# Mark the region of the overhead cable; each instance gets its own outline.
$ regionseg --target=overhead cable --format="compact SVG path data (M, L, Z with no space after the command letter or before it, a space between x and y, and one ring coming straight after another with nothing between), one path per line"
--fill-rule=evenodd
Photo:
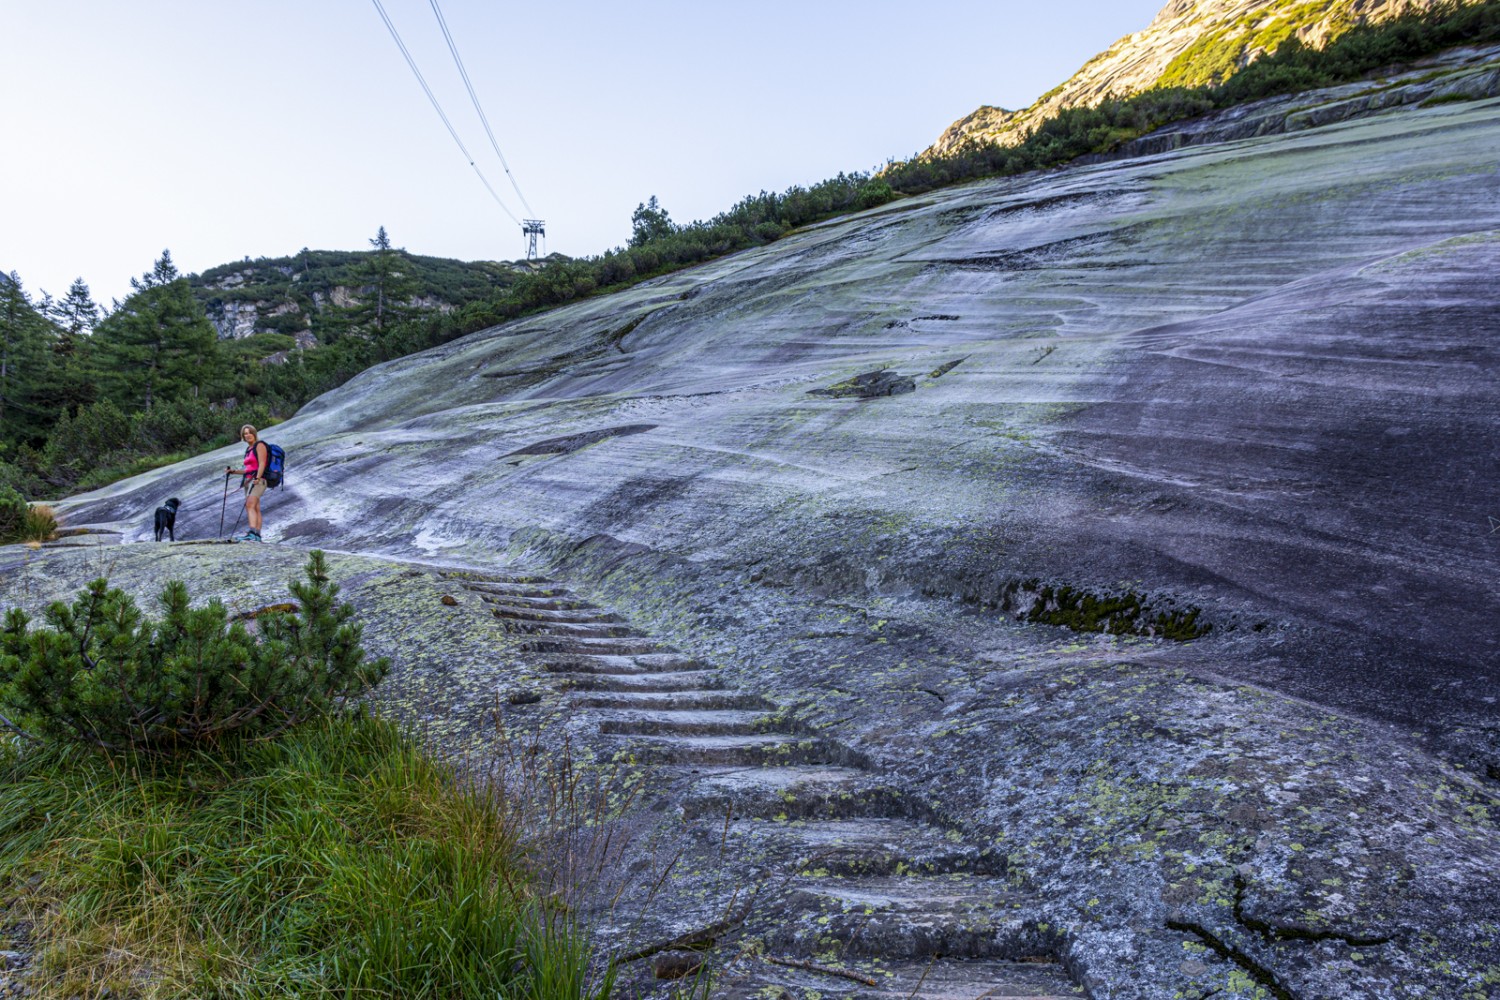
M414 75L440 118L467 161L497 204L518 226L521 222L500 198L478 167L420 72L414 60L379 0L372 1Z
M492 146L512 184L514 190L529 215L537 215L523 195L513 174L497 142L464 66L437 0L429 0L451 53Z

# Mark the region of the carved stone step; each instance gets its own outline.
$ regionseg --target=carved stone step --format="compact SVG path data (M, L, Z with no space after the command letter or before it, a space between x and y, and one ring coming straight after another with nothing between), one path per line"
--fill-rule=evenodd
M956 873L1003 876L1008 868L1004 854L984 846L964 843L956 833L923 823L886 817L870 817L836 820L740 821L730 824L728 837L745 845L744 849L764 858L780 856L788 866L836 876L946 875Z
M779 907L797 915L771 934L770 947L811 953L825 950L832 941L841 953L897 960L921 960L935 956L1016 960L1055 955L1062 942L1058 929L1024 920L1015 915L1017 903L1033 901L1018 895L1004 879L957 874L938 876L901 876L798 878Z
M546 611L575 612L598 611L598 606L570 595L565 591L559 591L558 595L537 597L509 594L501 596L478 592L481 600L488 604L501 606Z
M479 586L526 586L549 585L558 586L557 582L547 577L533 574L511 574L501 575L469 573L462 571L440 573L441 577Z
M1075 1000L1087 994L1073 984L1059 965L1043 956L1028 962L939 958L902 962L877 962L843 954L832 960L812 961L812 965L839 969L877 982L873 987L825 972L763 962L753 963L748 974L737 975L727 989L714 995L722 1000L760 1000L772 996L806 996L815 994L829 1000L953 1000ZM771 956L801 960L805 956L782 956L773 952Z
M535 635L540 638L577 638L588 639L633 638L648 639L626 624L594 623L568 623L552 621L520 620L508 617L497 610L493 613L497 619L508 622L511 631Z
M712 710L605 710L605 717L599 722L599 732L606 734L679 735L685 736L746 735L767 733L775 718L771 713L728 709Z
M747 768L704 775L688 792L681 803L685 819L713 818L722 824L727 814L734 819L753 818L791 820L800 819L835 819L870 816L889 817L909 816L925 812L920 803L908 798L901 790L853 767L798 767Z
M573 599L569 591L560 585L551 585L544 583L515 583L488 582L465 584L466 589L476 593L511 598Z
M624 655L593 654L549 656L542 668L552 672L591 673L600 674L639 674L693 671L706 671L705 665L691 658L675 653L648 652L640 654Z
M633 685L627 688L613 689L613 693L578 694L571 697L569 703L579 708L656 710L665 711L697 711L727 709L756 710L774 710L776 705L761 696L742 691L688 691L678 688L663 691L643 690Z
M843 746L833 741L793 737L783 734L724 736L639 736L611 737L621 741L621 749L627 750L643 763L702 767L727 765L749 767L773 765L843 764L849 755Z
M577 624L622 623L626 620L619 615L600 610L578 609L555 610L506 602L502 603L491 597L482 597L497 618L546 623Z
M672 652L649 638L555 638L538 636L525 641L521 647L526 651L538 653L569 654L592 656L635 656L646 654Z
M618 692L662 694L682 692L710 692L722 687L724 683L717 670L690 670L629 674L578 672L567 672L570 668L566 666L553 667L550 663L547 668L557 673L559 686L574 691Z

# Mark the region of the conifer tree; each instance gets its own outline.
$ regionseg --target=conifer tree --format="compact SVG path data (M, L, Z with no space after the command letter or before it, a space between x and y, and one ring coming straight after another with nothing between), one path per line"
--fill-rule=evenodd
M0 441L13 443L38 441L56 417L39 402L38 395L51 375L53 329L47 320L37 309L24 289L18 274L12 272L4 282L0 282Z
M632 216L632 236L628 245L634 249L645 244L672 235L678 228L672 221L667 211L660 206L657 197L653 194L647 203L639 204Z
M64 336L75 339L90 332L102 317L100 307L93 301L89 287L81 276L74 280L65 296L53 304L50 314Z
M381 224L375 237L369 241L373 251L357 271L362 284L361 292L368 296L364 304L356 310L355 320L378 335L384 333L391 324L406 318L409 312L406 303L414 291L414 283L403 269L402 250L393 247L386 229Z
M105 313L93 299L88 284L80 277L74 280L65 296L53 303L49 315L57 329L52 348L53 364L49 366L50 377L39 395L44 406L55 414L72 413L94 401L96 377L90 369L90 334Z
M152 270L143 274L140 279L132 278L131 283L133 289L138 292L153 288L167 285L175 281L181 276L170 256L170 251L164 248L162 256L154 262Z
M154 401L168 396L197 395L203 385L213 386L221 374L222 362L216 331L192 293L186 279L181 277L166 251L142 279L131 279L136 291L105 320L100 323L94 336L99 375L107 396L128 409L150 409Z
M70 487L98 466L108 464L119 454L126 451L131 435L131 420L107 398L87 406L81 407L74 413L64 410L49 434L41 459L47 480L57 486Z

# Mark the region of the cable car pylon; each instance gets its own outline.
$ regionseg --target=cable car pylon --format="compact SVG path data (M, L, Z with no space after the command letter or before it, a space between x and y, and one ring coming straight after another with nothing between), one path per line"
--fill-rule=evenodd
M523 224L523 234L527 236L528 241L526 257L528 261L539 259L537 241L538 235L545 237L545 220L533 219L524 219Z

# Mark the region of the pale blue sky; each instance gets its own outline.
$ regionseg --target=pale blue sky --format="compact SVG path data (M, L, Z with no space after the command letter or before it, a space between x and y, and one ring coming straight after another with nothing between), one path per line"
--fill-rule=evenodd
M18 271L29 289L61 293L81 274L105 303L168 246L183 271L197 271L243 257L362 247L380 224L411 252L467 259L515 259L524 253L520 231L491 199L425 99L369 0L0 0L0 94L4 94L0 271ZM980 103L1024 107L1122 35L1146 27L1164 0L1051 0L1047 3L855 0L559 2L522 4L497 0L439 0L501 149L532 207L548 222L547 250L585 256L625 242L633 207L654 193L678 222L713 215L747 193L813 181L911 155ZM477 120L427 0L381 0L483 173L518 216L524 215Z

